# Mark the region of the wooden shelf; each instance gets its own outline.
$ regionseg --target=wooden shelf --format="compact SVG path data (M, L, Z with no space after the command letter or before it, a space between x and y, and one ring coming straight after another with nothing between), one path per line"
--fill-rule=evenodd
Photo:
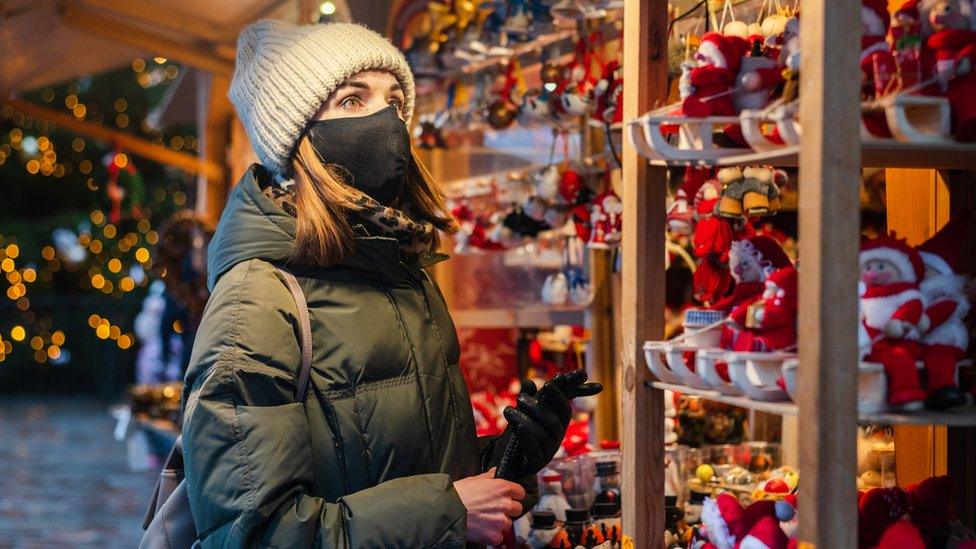
M452 312L452 316L457 327L462 328L550 328L557 325L567 324L580 325L584 323L585 306L557 306L531 305L523 307L457 310Z
M685 386L656 381L649 384L655 388L677 392L684 394L696 396L710 400L744 408L780 415L797 415L798 411L796 404L790 401L760 401L741 396L732 396L724 395L716 391L697 389Z
M859 414L859 422L863 424L919 425L932 425L952 427L976 427L976 408L971 407L951 412L936 412L925 410L912 413L895 413Z
M863 425L871 424L894 425L937 425L955 427L976 427L976 408L971 407L951 412L936 412L925 410L912 413L858 413L858 422ZM728 396L712 390L697 389L686 386L655 381L648 384L659 389L677 392L748 409L786 416L798 415L798 406L790 401L760 401L741 396Z
M894 140L879 140L862 143L862 167L875 167L935 169L976 169L976 144L951 143L939 145L931 145L899 142ZM716 160L712 165L720 166L739 165L771 165L781 167L798 167L799 145L760 153L753 153L731 156ZM649 164L657 166L708 165L702 162L651 160Z

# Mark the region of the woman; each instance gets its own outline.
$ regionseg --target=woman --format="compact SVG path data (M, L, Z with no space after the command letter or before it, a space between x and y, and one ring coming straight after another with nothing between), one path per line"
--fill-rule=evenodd
M463 547L467 542L496 544L522 510L523 487L495 477L493 468L504 456L509 479L532 474L553 457L568 421L570 398L600 390L580 375L563 378L536 393L529 383L516 408L506 411L512 427L496 440L477 440L469 399L458 365L458 341L442 295L422 269L445 257L437 254L438 232L454 230L442 197L410 146L407 127L414 104L414 81L401 53L381 36L354 24L298 26L261 20L241 32L230 95L261 163L253 166L233 190L210 247L208 285L213 290L195 343L185 386L183 439L188 491L196 529L203 547ZM296 305L272 263L285 264L299 279L310 310L314 356L309 391L301 399L293 396L300 354Z

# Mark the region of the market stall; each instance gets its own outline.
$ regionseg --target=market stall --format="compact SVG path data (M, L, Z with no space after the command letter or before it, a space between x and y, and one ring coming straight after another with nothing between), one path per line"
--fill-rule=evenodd
M972 239L961 230L964 208L973 208L972 179L976 152L968 129L972 98L961 99L969 77L951 64L962 60L944 47L947 36L967 36L972 23L955 15L969 3L849 2L756 3L706 2L686 8L700 10L703 29L676 37L667 2L651 0L626 1L624 17L624 171L622 435L623 528L643 547L668 546L684 535L723 547L749 538L768 547L785 547L789 538L820 547L872 547L886 533L904 543L923 535L931 546L968 538L973 524L973 441L976 412L962 395L969 373L966 353L954 353L943 368L931 353L942 342L932 329L952 317L926 308L950 298L940 295L898 293L930 276L969 273L973 266L955 257L972 257ZM732 445L727 453L681 456L657 425L665 422L674 392L702 403L721 403L779 418L776 451ZM699 310L685 311L683 337L665 340L665 243L670 233L691 219L698 252L695 291ZM781 253L748 232L747 224L774 211L781 186L767 167L798 168L798 261L774 259ZM861 245L862 222L877 216L865 211L859 183L867 167L884 167L886 217L874 237ZM675 530L674 502L681 489L704 506L703 526ZM687 175L669 204L668 167L707 171L691 192ZM746 294L749 257L764 268L755 294ZM899 272L904 279L876 275L878 263L906 259ZM926 274L918 253L952 257ZM669 91L669 61L687 62ZM953 319L963 334L954 345L967 347L970 333L961 323L964 314ZM956 292L948 310L965 310L965 292ZM683 199L693 214L686 217L673 205ZM726 497L737 494L740 481L750 487L748 497ZM938 58L937 69L925 70L928 55ZM680 488L675 494L674 470L682 468ZM777 460L792 468L767 471ZM858 294L858 267L866 289ZM732 523L740 512L751 519ZM916 368L928 372L924 385ZM916 318L902 316L917 306ZM935 502L926 490L942 493Z

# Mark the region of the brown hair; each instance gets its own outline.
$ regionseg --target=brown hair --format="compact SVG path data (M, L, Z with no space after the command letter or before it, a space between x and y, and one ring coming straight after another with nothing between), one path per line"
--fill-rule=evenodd
M287 259L292 262L329 266L339 264L355 247L355 236L347 215L360 208L354 203L360 193L344 182L341 167L324 162L305 135L299 142L291 164L294 176L296 219L296 237L294 246ZM436 250L440 242L438 231L453 233L458 228L445 203L445 197L418 156L416 150L412 147L401 204L409 204L411 215L416 222L432 224L435 229L430 251Z

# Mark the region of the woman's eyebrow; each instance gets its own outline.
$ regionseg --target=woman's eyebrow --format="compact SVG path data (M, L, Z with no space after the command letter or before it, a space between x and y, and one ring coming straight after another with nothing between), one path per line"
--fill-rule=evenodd
M390 87L390 91L393 92L398 91L402 91L402 88L398 81L397 83L395 83Z
M371 89L368 83L361 81L347 81L340 85L336 90L340 90L346 88L353 88L367 90Z

